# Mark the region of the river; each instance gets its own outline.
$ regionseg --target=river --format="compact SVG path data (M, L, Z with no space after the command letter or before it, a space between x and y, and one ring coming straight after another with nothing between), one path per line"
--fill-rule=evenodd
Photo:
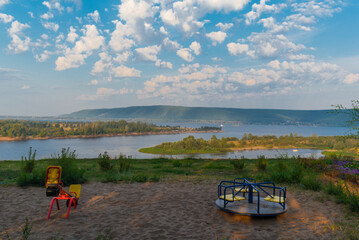
M60 153L62 148L70 147L71 150L76 150L79 158L94 158L106 151L111 156L118 156L121 154L141 159L146 158L165 157L182 158L190 157L213 158L238 158L242 156L249 158L256 158L260 155L264 155L267 157L276 157L283 154L290 156L317 157L321 156L321 150L302 149L264 150L242 151L219 154L205 154L175 155L171 156L165 155L157 155L140 153L137 149L157 145L163 142L169 142L178 141L190 135L192 135L198 138L210 139L213 134L218 138L227 137L236 137L241 138L245 132L260 136L265 135L274 135L278 136L293 133L297 133L302 136L310 136L313 134L320 136L328 136L343 135L348 133L348 129L341 127L324 127L302 126L253 125L237 125L225 124L222 128L224 132L216 133L191 133L171 135L124 136L78 139L59 139L37 140L18 141L8 142L0 142L0 160L20 160L22 156L27 156L30 147L37 150L36 159L47 158L56 153ZM185 127L218 126L218 124L190 123L155 123L159 125L178 125Z

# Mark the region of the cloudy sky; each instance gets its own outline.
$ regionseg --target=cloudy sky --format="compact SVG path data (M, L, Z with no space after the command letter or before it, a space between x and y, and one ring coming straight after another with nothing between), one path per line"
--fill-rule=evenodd
M293 109L330 109L332 104L343 104L349 106L351 100L359 98L359 0L353 0L190 0L49 0L0 0L0 115L56 115L91 108L106 108L145 105L166 105Z

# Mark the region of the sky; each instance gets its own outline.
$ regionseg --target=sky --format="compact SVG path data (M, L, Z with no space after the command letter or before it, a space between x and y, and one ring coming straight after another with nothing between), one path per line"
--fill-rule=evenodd
M337 104L350 105L351 100L359 99L359 0L353 0L190 0L82 0L0 0L0 115L35 116L53 116L86 109L155 105L167 105L244 108L300 109L330 109Z

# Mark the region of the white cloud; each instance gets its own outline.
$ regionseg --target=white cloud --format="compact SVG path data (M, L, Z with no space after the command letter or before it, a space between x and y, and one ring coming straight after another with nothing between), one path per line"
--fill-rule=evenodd
M247 44L235 43L232 42L232 43L227 44L227 48L229 52L231 55L235 55L246 54L252 57L254 56L254 52L249 50L249 46Z
M128 51L124 52L121 52L123 53L117 54L117 55L114 59L114 61L119 62L121 64L127 62L132 55L133 55L132 52Z
M88 101L92 101L101 99L105 99L111 96L120 94L120 91L112 88L98 88L96 94L94 95L88 95L84 94L78 97L77 100Z
M222 11L226 12L242 10L249 1L250 0L220 0L222 1L214 0L199 0L195 1L191 0L185 0L181 1L173 1L171 4L163 5L166 8L162 8L160 12L160 17L163 22L167 25L174 26L176 27L187 36L191 36L196 33L199 29L203 27L206 21L200 21L199 19L203 18L206 14L215 11Z
M342 4L342 1L314 1L312 0L307 2L293 3L292 6L294 10L305 15L312 16L324 17L327 16L333 16L333 13L340 12L341 8L336 6Z
M69 42L74 43L77 38L78 38L78 34L76 33L76 29L71 26L70 27L70 31L67 36L67 39L65 39Z
M121 65L117 67L112 69L112 73L113 73L115 77L121 78L126 77L140 77L141 75L141 71L134 69L136 68L131 68Z
M192 62L194 59L191 53L190 54L191 50L192 49L187 48L183 48L177 51L177 55L183 59L184 60L188 62Z
M157 60L155 64L157 67L166 68L172 69L173 67L172 63L170 62L166 62L159 59L160 60Z
M168 35L168 33L164 27L162 25L160 28L160 32L164 34L164 35Z
M213 32L206 34L207 37L211 39L213 45L216 45L218 43L220 44L224 41L227 36L228 35L224 32L220 31L216 32Z
M96 10L92 13L88 13L87 16L91 18L94 22L98 23L100 20L100 16L98 11Z
M229 29L233 27L233 23L223 23L219 22L221 23L216 24L216 27L220 28L221 30L225 32L229 30Z
M58 10L61 13L64 9L63 5L62 7L60 1L61 0L52 0L48 1L45 1L41 3L46 6L49 10L50 11L54 9Z
M91 72L92 75L102 73L107 69L110 68L112 64L111 57L112 56L109 56L107 52L102 52L100 53L99 54L100 60L95 63Z
M167 36L163 41L163 45L167 48L171 50L177 50L181 48L181 45L176 41L174 41L170 40Z
M28 12L29 16L32 18L34 18L34 16L33 12Z
M84 34L75 44L75 45L72 49L66 48L64 56L60 57L56 60L56 70L60 71L72 68L76 68L82 65L87 57L91 55L93 51L99 49L104 43L104 37L100 35L95 25L86 25L83 30Z
M157 60L157 54L160 52L161 48L161 47L157 45L152 45L154 46L143 47L145 48L139 48L135 49L136 53L139 55L142 60L148 61L152 61L156 62Z
M5 5L10 3L10 0L0 0L0 8Z
M286 4L279 4L267 5L266 2L268 0L260 0L260 2L259 4L255 3L252 5L252 10L246 14L245 15L246 19L245 21L247 25L251 24L252 23L258 18L260 17L262 13L267 13L272 12L277 13L287 6Z
M51 52L47 50L44 50L44 52L40 54L36 54L35 57L35 59L39 62L43 62L47 60L48 58L49 60L50 55L52 55L58 52Z
M136 44L134 40L129 38L133 33L132 29L118 21L113 22L116 24L116 28L111 34L111 39L109 43L110 46L114 51L119 52L129 49Z
M29 50L30 42L31 44L31 39L23 34L23 31L28 28L30 28L31 27L27 24L22 24L16 20L12 22L11 26L8 30L9 35L12 39L9 45L8 44L8 48L12 53L16 54L25 52Z
M88 82L88 85L98 85L99 81L98 83L98 80L94 79L95 80L91 80L89 84Z
M14 17L13 16L2 13L0 13L0 21L4 23L9 23L13 21L14 19Z
M31 87L27 85L24 85L20 88L24 90L26 89L29 89Z
M345 78L343 82L347 84L351 84L356 82L359 81L359 74L355 74L349 73L351 74L348 74Z
M198 56L201 52L201 47L200 43L199 43L195 41L191 43L190 48L194 53L194 54Z
M58 28L59 30L59 25L55 23L51 22L46 22L42 24L44 28L51 30L55 32L57 32Z
M54 17L54 15L50 12L46 13L45 13L40 16L42 19L48 20Z

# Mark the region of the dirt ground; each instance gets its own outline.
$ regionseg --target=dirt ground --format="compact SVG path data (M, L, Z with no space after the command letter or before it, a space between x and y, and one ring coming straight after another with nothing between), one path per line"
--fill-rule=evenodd
M267 218L257 218L242 216L221 211L214 205L217 197L217 183L165 182L158 183L135 183L131 184L93 183L82 185L81 197L77 209L71 209L70 216L67 220L65 201L60 201L60 211L54 206L50 219L46 220L51 198L45 196L45 188L31 187L27 188L11 187L0 187L0 238L7 239L7 234L12 239L20 239L26 216L33 224L30 239L96 239L101 234L108 232L116 239L341 239L346 237L332 227L337 221L345 221L343 215L346 210L344 206L336 204L332 201L318 201L322 193L288 188L287 199L288 212L277 217Z

